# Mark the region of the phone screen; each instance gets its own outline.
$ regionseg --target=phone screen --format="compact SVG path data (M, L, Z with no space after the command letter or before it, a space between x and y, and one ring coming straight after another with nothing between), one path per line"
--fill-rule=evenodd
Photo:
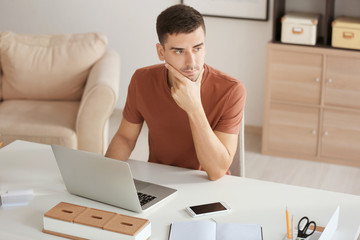
M194 213L198 215L201 214L212 212L222 211L227 210L220 202L216 202L214 203L206 204L202 205L192 206L190 208Z

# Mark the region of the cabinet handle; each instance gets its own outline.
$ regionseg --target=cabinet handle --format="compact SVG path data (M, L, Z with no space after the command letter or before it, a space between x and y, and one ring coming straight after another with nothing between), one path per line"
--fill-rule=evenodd
M317 130L316 132L316 130L312 130L312 134L315 135L316 135Z
M324 136L328 136L329 134L326 130L324 133Z
M320 82L320 78L318 77L316 77L315 81L318 82Z
M328 80L328 83L332 83L333 81L330 77Z

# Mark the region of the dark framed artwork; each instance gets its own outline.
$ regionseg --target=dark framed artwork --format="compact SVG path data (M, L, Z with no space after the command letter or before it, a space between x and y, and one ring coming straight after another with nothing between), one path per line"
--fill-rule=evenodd
M203 16L217 17L252 20L264 21L268 21L268 16L269 0L181 0L181 3L193 7L200 12Z

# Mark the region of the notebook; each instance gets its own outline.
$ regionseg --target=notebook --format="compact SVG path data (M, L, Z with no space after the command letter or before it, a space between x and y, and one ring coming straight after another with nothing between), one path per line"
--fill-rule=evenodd
M196 220L198 221L193 221L175 222L171 224L169 236L169 240L230 240L263 240L262 227L258 224L231 223L217 223L211 220Z
M158 204L176 192L177 190L163 186L133 179L129 164L126 162L105 157L102 155L84 151L76 150L56 145L51 145L55 157L64 182L67 189L70 193L118 207L136 212L141 212L150 208Z

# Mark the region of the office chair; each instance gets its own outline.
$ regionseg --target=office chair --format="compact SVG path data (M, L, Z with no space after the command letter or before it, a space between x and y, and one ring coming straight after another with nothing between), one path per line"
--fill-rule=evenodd
M245 116L245 112L244 110L243 117L243 118L241 122L241 126L238 137L238 144L236 152L232 163L230 167L231 174L235 176L244 177L245 177L245 155L244 136L244 128Z

